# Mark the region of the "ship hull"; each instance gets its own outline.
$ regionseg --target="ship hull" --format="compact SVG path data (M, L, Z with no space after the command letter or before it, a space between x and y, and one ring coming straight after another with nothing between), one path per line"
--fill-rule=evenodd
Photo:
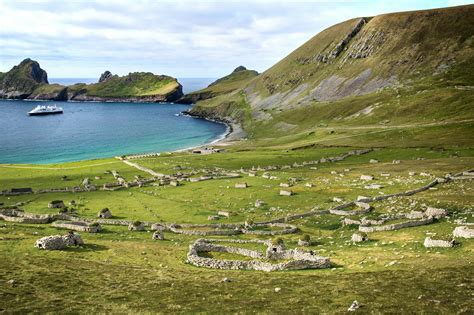
M28 113L29 116L37 116L48 115L61 114L64 112L62 111L56 111L52 112L40 112L32 113Z

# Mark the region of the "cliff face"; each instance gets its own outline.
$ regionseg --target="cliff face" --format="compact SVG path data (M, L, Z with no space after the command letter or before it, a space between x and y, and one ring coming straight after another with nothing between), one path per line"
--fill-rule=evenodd
M78 84L70 86L64 86L57 84L48 84L47 73L42 69L36 61L26 59L6 73L2 73L0 76L1 83L0 98L15 99L50 100L65 101L69 100L84 101L105 101L128 102L173 102L179 99L183 96L181 84L174 78L164 75L157 75L147 72L135 72L122 77L114 75L108 71L104 72L101 76L98 83L92 84Z

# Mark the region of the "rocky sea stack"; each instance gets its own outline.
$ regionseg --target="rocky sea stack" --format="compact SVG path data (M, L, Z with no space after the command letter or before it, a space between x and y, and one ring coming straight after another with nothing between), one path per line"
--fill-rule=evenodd
M6 73L0 73L0 98L7 99L25 99L66 101L70 100L83 101L103 101L126 102L174 102L183 96L181 84L175 78L164 75L156 75L150 72L134 72L122 77L113 74L109 71L105 71L100 77L98 83L92 84L79 83L71 86L65 86L57 84L49 84L46 71L41 68L38 62L30 59L26 59Z
M25 98L29 95L41 84L48 84L47 72L41 68L38 62L35 61L28 58L22 61L19 65L15 66L8 72L0 75L1 85L0 96L4 98L19 99Z

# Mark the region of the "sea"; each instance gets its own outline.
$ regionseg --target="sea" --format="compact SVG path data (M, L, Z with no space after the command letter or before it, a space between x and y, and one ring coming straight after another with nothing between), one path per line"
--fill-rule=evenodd
M26 164L48 164L111 157L121 155L173 151L210 143L223 137L228 129L225 125L204 120L180 115L182 111L189 109L189 105L165 103L125 103L103 102L67 102L45 101L0 100L0 163ZM63 107L64 114L40 116L28 116L27 112L38 105L55 105ZM213 79L205 80L193 79L187 89L199 89L208 85ZM84 79L68 79L71 83L50 79L51 83L73 84L79 82L89 83ZM184 81L180 81L185 86Z

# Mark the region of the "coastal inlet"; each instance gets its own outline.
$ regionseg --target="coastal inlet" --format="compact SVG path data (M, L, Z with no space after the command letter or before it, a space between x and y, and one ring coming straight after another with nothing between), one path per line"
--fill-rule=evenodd
M0 163L31 163L38 164L55 163L116 156L136 153L159 152L178 150L209 143L223 136L227 130L225 125L204 120L178 115L182 111L189 109L188 105L147 103L58 102L48 101L44 102L1 100L0 107L3 113L0 117ZM64 115L28 116L27 112L38 105L56 105L64 108Z

